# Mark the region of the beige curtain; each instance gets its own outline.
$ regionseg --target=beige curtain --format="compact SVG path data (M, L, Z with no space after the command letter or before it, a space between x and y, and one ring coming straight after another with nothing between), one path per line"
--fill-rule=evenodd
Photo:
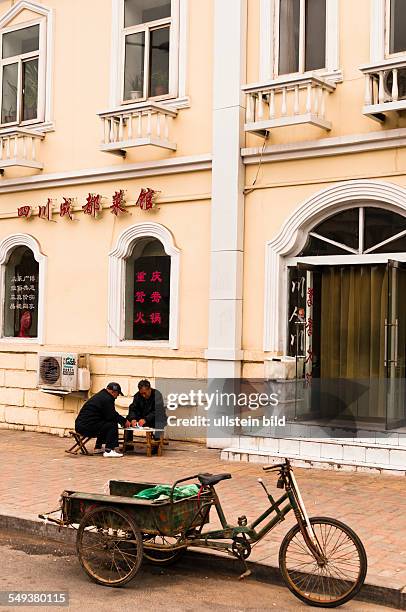
M388 299L388 283L385 265L336 266L324 269L322 279L321 324L321 379L348 379L347 392L345 414L359 417L380 418L385 417L385 390L383 382L385 375L384 357L385 345L385 321ZM368 388L368 392L356 391Z

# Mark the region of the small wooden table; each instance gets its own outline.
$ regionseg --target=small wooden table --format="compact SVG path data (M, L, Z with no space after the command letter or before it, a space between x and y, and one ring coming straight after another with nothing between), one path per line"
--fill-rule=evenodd
M144 438L146 444L147 456L151 458L153 448L157 448L157 455L161 457L164 443L163 430L146 427L139 428L137 427L130 427L128 428L124 428L118 431L123 433L122 449L123 453L126 453L128 449L127 447L136 443L144 443ZM155 432L162 432L160 439L156 440L153 436ZM129 440L128 432L133 432L133 440Z

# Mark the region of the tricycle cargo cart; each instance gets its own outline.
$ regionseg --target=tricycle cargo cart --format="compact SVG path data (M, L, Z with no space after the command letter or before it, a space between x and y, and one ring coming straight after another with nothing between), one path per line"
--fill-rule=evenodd
M200 547L225 552L241 560L246 570L243 576L248 574L246 562L253 546L279 524L290 511L294 512L296 523L284 537L279 552L279 565L282 576L290 591L305 603L320 607L335 607L352 599L359 591L365 579L367 568L366 552L358 536L346 525L332 518L318 517L308 518L289 460L281 464L264 467L264 471L278 471L277 486L285 491L277 500L269 493L262 479L258 479L268 498L268 507L262 515L249 524L245 515L239 516L237 526L227 522L214 486L222 480L231 478L230 474L199 474L178 480L159 499L141 499L133 496L153 487L157 483L138 483L122 481L109 481L109 494L103 495L64 491L61 498L60 519L50 518L51 513L39 516L63 526L77 528L77 553L83 569L97 583L108 586L121 586L130 581L137 573L144 557L154 563L166 565L173 562L189 547ZM191 497L178 499L179 484L193 479L198 485ZM216 511L221 525L220 529L210 530L207 526L212 508Z

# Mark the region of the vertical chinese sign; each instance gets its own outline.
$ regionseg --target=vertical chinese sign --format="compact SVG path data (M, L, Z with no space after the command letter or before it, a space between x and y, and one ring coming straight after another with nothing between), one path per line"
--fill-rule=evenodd
M134 262L133 303L133 340L169 340L170 283L170 256L148 256L136 258Z
M306 350L306 338L305 334L306 316L305 300L306 294L306 278L305 273L300 272L297 268L291 268L289 280L289 299L288 322L288 354L297 357L304 357Z
M319 376L320 362L319 358L320 352L320 281L320 271L296 267L289 270L288 331L288 354L298 359L298 377L304 377L307 383L310 383L314 375Z
M27 338L36 337L38 332L38 275L39 267L30 249L23 247L18 247L12 254L6 268L6 285L4 321L4 335L7 337L18 337Z

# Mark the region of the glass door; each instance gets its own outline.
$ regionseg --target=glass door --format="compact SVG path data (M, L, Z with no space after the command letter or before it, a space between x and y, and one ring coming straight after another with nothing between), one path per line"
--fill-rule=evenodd
M405 314L406 292L406 263L390 260L387 265L388 281L388 301L387 318L385 322L385 363L387 383L386 404L386 429L392 429L405 425L406 421L406 409L405 405L406 395L406 387L405 383L406 373L406 318Z
M299 263L294 267L289 268L288 354L296 359L295 419L317 417L319 410L317 399L318 394L313 393L314 380L320 378L320 333L319 324L320 320L321 280L321 273L317 267L306 264Z

